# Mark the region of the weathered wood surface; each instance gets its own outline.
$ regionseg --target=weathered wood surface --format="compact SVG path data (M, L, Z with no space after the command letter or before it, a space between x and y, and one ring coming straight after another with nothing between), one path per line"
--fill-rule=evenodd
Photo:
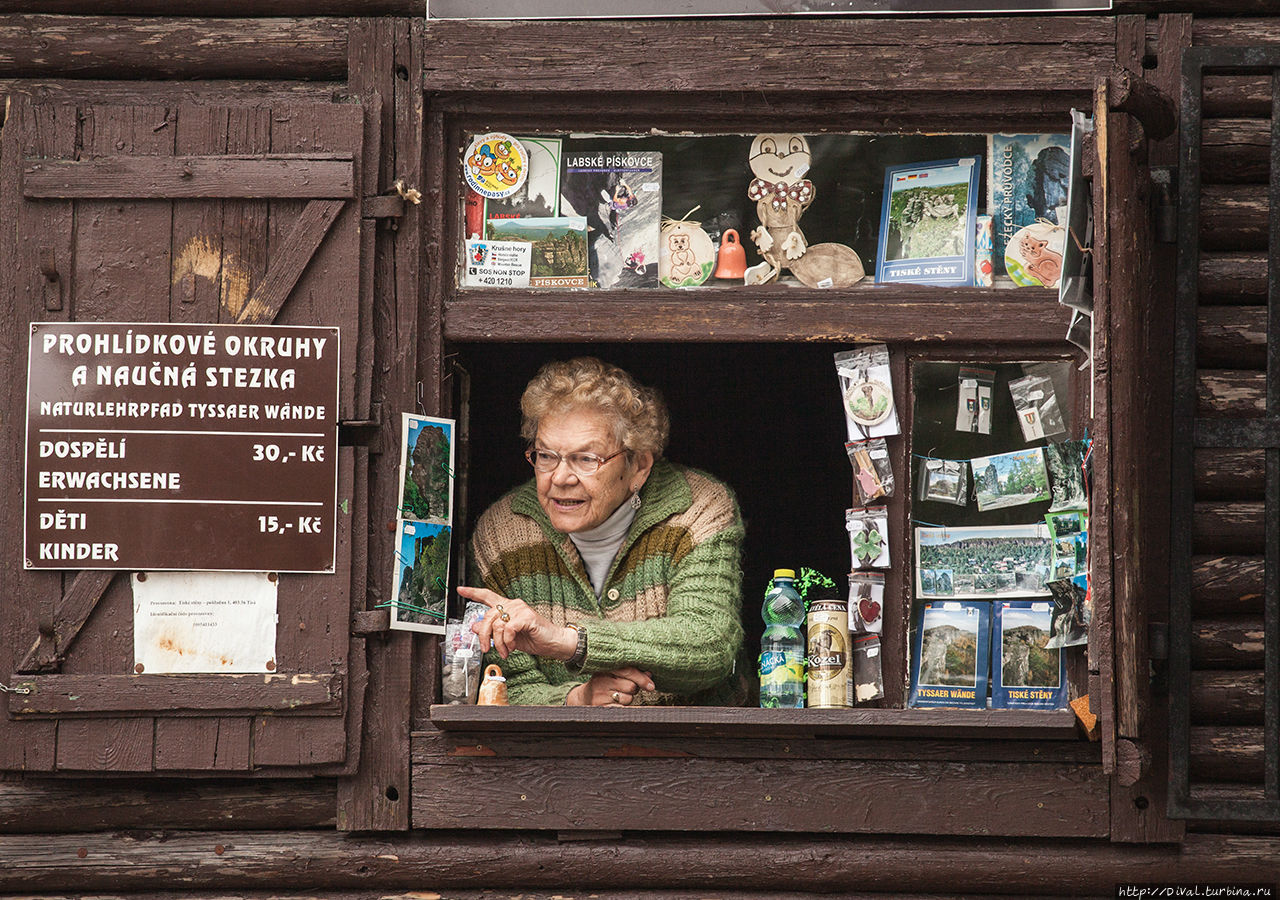
M1221 10L1226 15L1226 3L1221 7L1206 0L1199 0L1203 5L1193 26L1193 43L1198 46L1249 46L1280 43L1280 21L1275 16L1275 7L1264 0L1254 0L1253 8L1260 13L1265 11L1269 15L1252 18L1232 18L1209 16L1210 12Z
M727 760L671 759L591 759L519 760L472 758L414 768L413 824L416 829L485 828L500 820L506 827L567 830L790 831L885 833L1104 836L1110 832L1107 780L1096 765L883 762ZM904 802L905 797L918 797L922 802Z
M633 889L638 884L697 892L721 890L766 891L884 892L897 890L953 896L969 892L1114 896L1114 884L1134 882L1267 882L1274 880L1280 837L1189 834L1181 844L1130 845L1083 839L908 839L875 836L763 835L701 836L694 842L685 835L648 837L635 835L609 843L606 855L597 841L560 841L553 835L417 833L390 838L346 835L330 832L140 832L95 835L29 835L0 837L0 858L16 861L0 871L0 888L11 892L64 891L78 895L88 891L243 890L367 890L372 883L388 891L516 888Z
M270 675L229 674L219 676L212 690L208 676L194 675L142 675L121 677L117 675L39 675L14 678L9 684L27 688L31 693L9 695L9 713L15 715L59 715L154 711L158 709L211 710L333 711L341 708L342 678L331 674L318 674Z
M1195 556L1192 565L1192 580L1193 612L1198 615L1231 614L1262 614L1265 565L1265 558L1261 556Z
M1197 553L1246 555L1261 554L1264 538L1265 510L1263 502L1197 502L1194 509L1193 528L1193 541Z
M16 672L54 672L65 658L77 635L116 576L117 572L101 570L84 570L77 573L67 591L57 602L50 619L39 623L35 640L27 654L15 668Z
M1203 448L1195 450L1195 497L1201 500L1263 500L1265 485L1264 452L1260 449L1240 449Z
M207 156L176 155L168 158L147 160L136 157L106 157L83 160L33 160L23 173L23 193L28 198L214 198L223 197L252 198L348 198L354 196L353 169L350 157L333 159L262 155L242 158L227 155Z
M1191 695L1191 721L1198 724L1253 725L1262 726L1264 717L1265 673L1259 670L1249 671L1197 671L1192 674Z
M787 738L767 736L731 738L666 735L656 728L644 735L590 736L563 734L549 740L544 734L488 732L480 733L439 731L429 726L412 734L412 761L414 765L441 764L477 757L554 759L559 758L653 758L803 760L955 761L961 759L980 759L990 762L1099 763L1099 744L1082 740L993 740L979 738L933 737L886 738L828 737Z
M1255 117L1268 118L1271 111L1271 91L1269 79L1264 75L1230 75L1208 74L1204 77L1202 90L1203 98L1203 114L1207 117Z
M212 16L243 17L270 16L276 17L331 16L377 16L386 15L425 16L425 0L0 0L0 14L32 12L102 15Z
M68 77L117 78L126 73L133 78L301 78L340 80L346 76L347 24L344 20L312 17L239 19L108 17L96 16L12 15L0 20L0 77Z
M1200 276L1199 288L1201 303L1242 304L1265 304L1267 292L1267 258L1265 252L1243 253L1206 251L1201 253L1199 270Z
M1191 657L1193 668L1262 669L1264 665L1265 631L1262 618L1241 618L1228 619L1196 619L1192 621L1191 638Z
M1206 184L1201 189L1200 244L1205 250L1266 251L1268 236L1268 203L1266 191L1258 185L1220 185Z
M1201 306L1198 313L1197 364L1204 368L1265 369L1267 345L1267 310L1265 306Z
M107 103L115 105L138 105L155 101L159 97L174 103L221 106L238 104L270 106L276 104L331 102L336 94L333 83L271 80L237 80L141 82L137 81L93 79L0 78L0 93L29 97L38 102L73 105L92 103Z
M1209 418L1215 417L1258 416L1265 412L1266 394L1266 372L1246 370L1200 369L1197 375L1197 415Z
M331 779L299 779L253 782L181 780L150 778L143 780L88 781L83 779L0 782L0 834L79 833L125 829L261 829L300 830L332 827L335 784Z
M432 724L439 729L473 733L482 732L620 735L625 734L653 735L659 728L664 735L760 737L806 736L844 736L1023 739L1028 740L1070 740L1077 737L1074 715L1069 711L911 709L889 710L868 709L800 710L718 707L683 707L585 708L455 705L436 705L431 708Z
M908 286L869 286L823 291L821 297L796 298L794 290L779 286L732 292L711 289L673 293L665 290L633 291L621 297L593 298L593 316L581 314L586 292L517 291L495 292L464 290L444 309L445 338L461 341L529 341L598 340L743 341L804 340L862 342L962 341L966 343L1062 344L1070 313L1045 292L1035 291L1033 296L1001 289L932 289L926 294Z
M1202 135L1201 177L1204 184L1234 184L1247 183L1266 184L1269 172L1270 144L1270 122L1264 118L1204 119Z
M857 91L972 90L976 86L1000 86L1001 94L1091 90L1094 75L1107 70L1114 55L1114 25L1109 19L1061 17L922 20L883 18L844 19L819 17L804 19L735 19L652 21L622 20L575 23L571 47L566 44L564 25L551 22L458 22L434 20L426 22L427 51L422 83L426 89L489 92L542 90L598 92L608 85L638 91L704 90L711 91ZM749 85L743 81L742 66L750 61Z
M1211 725L1207 726L1192 726L1190 730L1190 768L1192 781L1262 782L1264 767L1264 727Z

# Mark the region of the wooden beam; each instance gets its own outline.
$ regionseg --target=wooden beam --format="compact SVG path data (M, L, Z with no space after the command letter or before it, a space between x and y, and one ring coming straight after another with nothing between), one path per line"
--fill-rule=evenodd
M38 11L48 13L90 15L254 17L259 16L285 17L318 16L426 16L426 0L0 0L0 13L9 14Z
M1254 307L1236 306L1202 306L1198 309L1197 364L1205 368L1229 367L1265 369L1267 345L1267 308L1263 306Z
M1247 253L1203 251L1200 256L1199 273L1199 291L1202 302L1233 304L1265 304L1267 293L1267 257L1264 251Z
M1195 606L1193 612L1197 614L1262 614L1263 604L1262 598L1265 569L1265 558L1261 556L1195 556L1192 567L1192 593Z
M1194 546L1198 552L1208 554L1252 555L1262 553L1265 533L1265 503L1260 502L1197 502L1194 509L1193 528Z
M178 709L205 712L228 710L268 710L278 713L291 712L336 713L341 711L342 676L327 674L222 674L213 679L208 675L52 675L16 676L9 686L29 689L27 694L12 693L9 697L9 712L14 715L30 716L146 712L153 714L158 710Z
M1197 376L1197 415L1207 418L1230 416L1262 416L1266 410L1266 371L1201 369Z
M311 200L302 211L282 250L276 255L265 276L250 295L236 320L237 324L268 324L274 321L308 264L341 211L345 200Z
M1198 668L1263 669L1265 662L1265 629L1262 617L1205 620L1193 618L1191 633L1191 656L1193 667Z
M1264 451L1260 449L1200 448L1194 451L1195 469L1195 497L1202 500L1240 500L1261 501L1264 496L1265 484Z
M1003 93L1089 91L1096 76L1107 71L1114 56L1114 22L1104 17L971 18L919 19L814 17L785 19L600 20L574 23L570 32L562 22L475 22L427 20L423 84L428 91L502 92L536 90L571 91L775 91L913 91L998 89Z
M16 666L19 673L56 671L61 664L80 630L114 579L116 572L103 570L82 570L77 573L68 591L57 601L52 622L41 624L36 638L24 659Z
M1265 696L1265 673L1260 670L1240 671L1198 671L1193 673L1191 687L1191 721L1198 724L1233 725L1249 725L1260 726L1264 724Z
M277 155L246 157L227 156L109 157L80 160L31 160L24 172L23 191L27 198L87 199L124 198L190 199L196 198L284 199L347 198L354 196L352 157L316 158Z
M766 891L867 892L960 895L969 893L1040 894L1051 871L1053 892L1071 895L1113 896L1115 884L1139 882L1273 882L1280 836L1190 834L1179 844L1129 845L1082 839L930 838L765 834L699 837L630 835L619 841L561 841L553 834L414 832L392 838L321 831L123 831L88 835L25 834L0 837L0 858L22 862L0 870L0 888L12 893L65 891L77 896L86 891L120 892L264 890L365 890L374 883L386 890L539 889L572 887L573 892L634 889L637 884L658 884L691 892L738 890L756 898Z
M1258 185L1223 185L1205 184L1201 190L1201 213L1199 238L1202 250L1226 250L1236 252L1266 251L1268 236L1268 203L1266 190Z
M142 79L185 78L299 78L338 80L345 78L347 24L343 19L309 18L255 18L241 19L31 15L12 15L0 20L0 77L100 77Z

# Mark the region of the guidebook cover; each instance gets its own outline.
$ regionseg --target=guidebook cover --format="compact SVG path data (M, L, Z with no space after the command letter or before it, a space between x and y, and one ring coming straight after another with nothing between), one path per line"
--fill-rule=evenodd
M992 678L991 689L993 708L1052 709L1065 708L1067 700L1067 683L1065 675L1065 659L1059 647L1050 647L1054 603L1047 601L1000 601L995 604L993 628Z
M988 158L989 211L993 219L993 262L995 275L1007 275L1005 256L1010 238L1023 227L1042 220L1054 225L1065 225L1071 167L1070 152L1070 136L1065 134L995 134L990 136Z
M986 708L990 655L990 604L985 602L937 601L921 606L913 639L910 691L908 705L912 707L963 707Z
M658 287L659 240L662 212L662 154L654 151L632 151L617 149L565 153L561 190L561 211L585 217L587 221L589 270L594 285L606 288Z
M937 285L970 285L974 283L974 266L979 158L963 158L895 166L886 168L876 278L878 283L907 283Z

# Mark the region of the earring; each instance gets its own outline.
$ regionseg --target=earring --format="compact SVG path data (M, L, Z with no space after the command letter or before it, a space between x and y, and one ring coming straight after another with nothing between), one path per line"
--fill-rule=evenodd
M642 505L642 501L639 492L638 488L634 490L629 502L632 508L636 510L640 509Z

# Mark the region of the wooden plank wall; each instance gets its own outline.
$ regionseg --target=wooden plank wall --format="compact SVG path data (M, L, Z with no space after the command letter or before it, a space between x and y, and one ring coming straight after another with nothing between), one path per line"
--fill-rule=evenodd
M1193 795L1259 797L1263 789L1264 661L1263 649L1264 507L1264 450L1202 450L1196 452L1192 588L1190 781ZM1265 76L1208 75L1205 79L1203 104L1200 291L1197 350L1197 416L1205 417L1261 414L1266 405L1268 181L1272 103L1270 84ZM1193 45L1280 43L1280 24L1273 20L1244 23L1209 20L1194 23Z

